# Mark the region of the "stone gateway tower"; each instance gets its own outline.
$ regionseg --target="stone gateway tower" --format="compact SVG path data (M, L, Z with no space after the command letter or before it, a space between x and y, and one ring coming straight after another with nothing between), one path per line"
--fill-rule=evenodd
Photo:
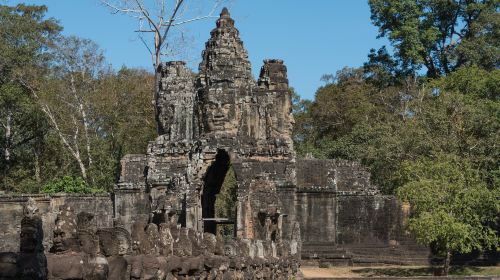
M292 99L287 77L287 69L281 59L265 59L257 81L252 76L248 54L228 10L224 7L205 45L198 73L194 73L181 61L166 62L157 68L156 91L156 117L159 135L155 140L149 143L146 155L126 155L122 161L122 174L114 193L114 215L129 230L133 222L152 223L172 223L201 232L215 233L219 224L233 224L236 237L243 239L275 241L279 243L302 239L302 256L306 259L318 258L351 263L359 255L369 262L391 262L395 252L418 252L410 255L397 254L397 260L415 263L426 259L426 252L418 249L403 228L406 213L394 197L378 195L377 187L370 184L370 174L355 162L329 160L297 159L293 148L292 131L294 122L292 114ZM236 182L236 219L216 216L216 200L229 168L234 171Z
M250 239L289 238L294 221L291 209L287 209L287 200L292 199L296 184L295 173L295 157L291 135L293 123L291 95L288 85L286 67L281 60L273 59L265 60L258 81L253 79L247 53L226 7L220 15L203 52L198 74L194 74L180 61L163 63L158 69L159 77L157 87L156 107L159 137L148 145L147 156L128 156L123 162L125 170L117 190L117 198L128 189L141 189L149 195L150 209L148 218L160 222L173 217L184 226L201 231L214 232L218 222L232 222L220 217L215 217L215 200L229 167L233 168L237 182L237 212L235 224L237 236ZM127 171L136 165L137 179ZM144 173L140 165L146 163ZM118 212L122 210L117 202Z
M291 94L288 84L287 69L281 59L265 59L257 81L252 76L248 55L227 9L223 9L203 52L198 73L194 73L181 61L162 63L156 71L156 118L159 136L149 143L146 154L126 155L121 162L121 175L113 193L92 195L69 194L0 196L0 279L107 279L163 279L168 274L206 278L208 274L224 275L223 279L287 279L298 274L298 261L313 264L326 262L335 265L386 263L393 264L428 264L429 249L417 245L405 228L409 210L409 205L401 205L395 197L381 195L376 187L370 183L370 174L358 162L297 158L293 147L292 134L293 121ZM234 215L221 216L219 196L229 197L229 207ZM229 196L224 182L227 174L235 183ZM216 235L222 229L232 228L233 237Z

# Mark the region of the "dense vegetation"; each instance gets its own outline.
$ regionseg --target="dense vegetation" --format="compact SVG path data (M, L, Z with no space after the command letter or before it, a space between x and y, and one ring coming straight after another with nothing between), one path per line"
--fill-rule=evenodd
M412 216L409 222L409 228L423 244L431 244L437 253L445 258L444 268L447 273L450 256L455 253L464 253L479 249L495 249L499 246L498 219L500 208L500 63L500 30L499 1L403 0L370 0L372 20L379 29L379 36L388 38L394 50L392 55L386 47L370 52L366 63L359 69L346 68L333 75L325 75L322 79L326 84L318 89L313 101L301 100L296 96L294 106L296 121L294 138L299 155L311 154L318 158L341 158L360 161L372 171L372 178L385 194L395 194L412 205Z
M227 218L233 221L236 221L236 212L237 190L237 183L234 171L231 165L226 174L219 193L216 195L215 208L215 217L222 217ZM235 231L234 225L230 224L222 224L217 226L217 234L221 236L230 237L235 236Z
M110 191L117 178L120 158L126 153L144 153L148 141L154 139L155 133L153 98L153 75L145 70L123 68L116 73L107 64L100 48L92 41L75 37L65 37L60 34L62 28L55 19L45 19L46 6L30 6L22 5L0 7L0 190L11 192L55 192L60 191L87 192Z
M300 157L310 154L318 158L341 158L360 161L372 172L372 178L385 194L395 194L413 206L409 227L421 242L432 245L448 262L451 254L469 252L475 249L495 249L499 246L498 221L500 206L500 69L500 21L498 0L369 0L373 24L379 28L379 36L388 38L392 46L369 51L367 62L361 68L347 68L321 79L326 83L317 90L314 100L302 100L295 94L294 111L296 122L294 134L295 146ZM91 193L110 190L117 178L120 158L126 153L144 153L148 141L154 138L153 75L145 70L124 68L116 72L107 63L98 45L89 40L61 35L62 28L55 19L46 19L44 6L0 6L0 190L10 192L70 192ZM217 201L219 215L234 217L234 174L231 169Z

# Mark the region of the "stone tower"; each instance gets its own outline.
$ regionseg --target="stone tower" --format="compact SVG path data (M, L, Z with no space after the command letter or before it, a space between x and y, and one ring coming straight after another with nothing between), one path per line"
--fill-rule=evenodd
M273 59L265 60L258 82L253 79L247 52L228 10L224 7L203 52L198 74L192 73L183 62L176 61L164 63L158 67L159 80L156 102L156 117L158 124L159 137L149 144L146 157L141 160L146 163L146 170L140 175L140 167L134 169L132 162L140 166L141 158L137 155L135 161L125 160L122 164L144 179L142 184L118 184L117 192L125 193L126 188L141 189L149 198L149 215L143 214L143 219L158 220L157 214L169 213L176 216L180 224L201 231L213 231L221 217L215 217L214 204L229 166L233 167L237 180L237 219L233 221L238 235L245 238L270 239L285 238L293 225L293 214L286 217L282 197L293 194L295 184L294 169L295 156L291 136L293 121L291 110L291 94L288 87L286 68L281 60ZM131 177L126 172L121 177Z
M257 81L252 76L248 54L227 9L223 9L202 54L202 59L197 73L193 73L182 61L162 63L157 70L158 79L156 101L156 114L159 136L147 146L147 155L127 155L122 161L122 173L114 195L115 215L126 227L136 221L159 223L174 222L195 230L214 233L219 223L233 223L238 237L245 239L263 240L275 244L294 243L304 258L321 256L334 262L354 260L360 256L373 256L374 260L390 259L396 243L401 252L412 251L413 246L403 228L404 214L395 198L379 195L377 187L370 184L370 174L359 163L339 160L297 159L293 148L292 133L293 124L292 101L285 64L280 59L265 59ZM236 219L232 221L215 215L215 202L229 167L234 171L237 183Z

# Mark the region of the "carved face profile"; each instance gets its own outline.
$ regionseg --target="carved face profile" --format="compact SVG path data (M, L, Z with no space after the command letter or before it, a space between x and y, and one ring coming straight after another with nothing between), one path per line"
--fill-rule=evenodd
M69 250L73 250L78 251L79 247L76 236L76 218L73 211L70 207L66 206L62 206L56 220L56 224L53 233L54 234L52 251L57 253L61 253L65 252Z

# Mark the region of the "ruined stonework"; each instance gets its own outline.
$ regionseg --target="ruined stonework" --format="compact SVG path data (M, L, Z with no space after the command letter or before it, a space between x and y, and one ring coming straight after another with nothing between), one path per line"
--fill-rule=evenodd
M417 246L404 227L409 211L393 197L380 195L377 187L370 183L370 175L359 163L337 160L297 159L292 142L292 100L285 63L278 59L265 59L257 81L252 76L248 55L227 9L223 9L203 52L197 73L193 73L184 62L169 62L159 65L156 75L156 114L159 136L148 144L146 155L126 155L121 162L121 174L113 194L89 196L71 195L0 197L0 250L7 253L0 253L0 279L18 279L25 274L34 279L282 279L299 278L299 260L316 263L321 262L344 265L364 263L425 263L429 254L425 248ZM234 171L236 180L235 217L217 217L216 203L229 168ZM233 227L234 236L221 236L219 229Z
M180 224L198 231L214 232L218 217L214 217L214 203L229 165L234 169L238 182L238 212L236 224L237 237L259 239L288 237L293 220L281 221L285 215L279 197L281 189L293 188L295 184L294 162L295 158L291 136L293 121L291 110L291 94L288 87L286 67L281 60L265 60L258 82L253 79L247 53L227 9L224 9L203 52L198 75L189 71L183 62L167 62L158 68L159 81L157 99L157 117L160 136L148 146L146 167L147 171L146 180L151 199L153 216L167 211L180 212L178 216ZM271 212L278 215L280 225L279 236L269 233L270 228L264 220ZM132 163L126 162L125 169Z
M301 236L302 244L293 245L303 252L302 257L307 260L328 261L333 263L374 262L397 262L421 263L427 261L427 251L415 245L403 226L407 214L395 198L380 196L377 187L370 184L370 175L359 163L344 161L305 159L297 159L293 148L292 133L293 123L291 93L289 89L286 66L281 59L265 59L257 81L252 76L248 55L228 11L224 8L205 46L197 74L191 72L182 61L167 62L158 67L156 107L159 137L149 144L146 155L138 162L136 155L125 158L122 164L123 174L117 189L116 201L131 201L119 198L124 186L136 188L135 199L144 194L143 183L150 202L150 216L142 221L178 223L187 228L202 232L215 233L219 223L233 222L238 238L254 240L269 240L279 246L292 240L292 236ZM237 182L236 220L215 216L215 201L229 166L234 169ZM117 206L116 213L122 213L124 209L134 207L136 202L126 207ZM131 220L121 215L125 224ZM407 250L415 253L403 254Z

